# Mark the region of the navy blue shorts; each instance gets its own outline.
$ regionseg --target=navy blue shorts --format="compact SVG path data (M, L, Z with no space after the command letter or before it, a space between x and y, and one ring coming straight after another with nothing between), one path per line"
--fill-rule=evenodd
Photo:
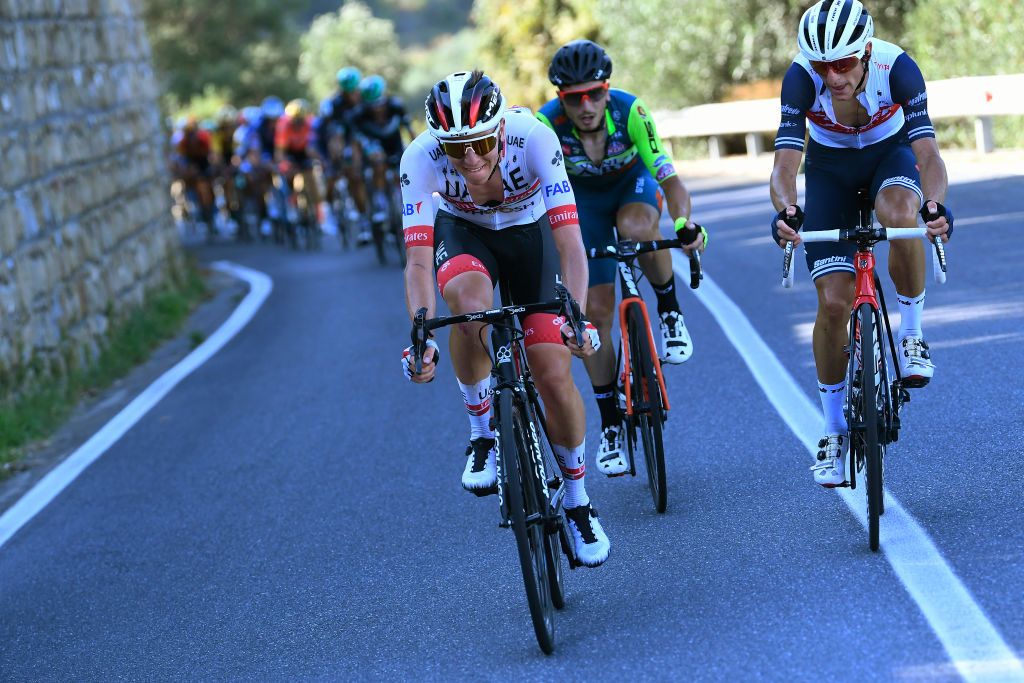
M614 227L619 209L627 204L639 202L649 204L661 215L662 194L658 185L645 166L637 160L632 167L624 171L608 186L579 181L570 176L577 206L584 245L588 253L591 248L601 249L615 242ZM589 287L614 282L618 263L611 259L589 260Z
M806 189L804 230L809 231L856 227L858 220L857 189L868 188L872 203L881 189L892 186L906 187L917 194L922 205L924 200L915 156L909 143L900 135L861 149L835 148L825 146L810 140L807 149L805 168ZM806 263L813 279L835 272L855 272L853 261L856 245L849 242L818 242L805 244Z

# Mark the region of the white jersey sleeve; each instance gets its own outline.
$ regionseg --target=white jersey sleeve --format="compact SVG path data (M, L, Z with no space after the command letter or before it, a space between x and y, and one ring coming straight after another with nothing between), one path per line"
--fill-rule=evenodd
M400 167L400 178L403 203L403 228L406 248L417 246L434 247L433 237L434 205L432 194L437 189L435 165L436 159L431 159L431 152L424 144L423 137L420 136L406 149L402 157Z
M530 133L525 146L527 167L529 172L540 180L541 193L552 230L571 225L579 225L578 212L573 190L569 181L560 144L556 135L551 129L543 125L535 125Z

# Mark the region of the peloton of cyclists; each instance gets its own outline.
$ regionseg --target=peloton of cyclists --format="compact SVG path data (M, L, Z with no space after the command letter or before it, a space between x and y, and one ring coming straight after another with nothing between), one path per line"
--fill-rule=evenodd
M857 219L856 190L868 188L878 221L886 227L916 227L919 212L926 220L929 238L947 240L952 233L953 213L943 205L949 182L928 114L926 84L917 63L897 45L873 38L873 20L859 0L821 0L805 12L798 27L799 53L785 75L781 93L781 121L775 142L775 158L770 197L778 213L771 218L772 237L781 247L788 241L800 244L800 235L786 224L787 217L810 231L852 226ZM813 333L813 349L826 430L812 471L816 482L828 488L846 484L846 460L850 446L845 411L847 321L854 297L854 243L807 243L806 262L817 289L818 307ZM889 241L889 272L896 289L901 319L897 345L899 362L905 387L923 387L935 371L921 325L925 295L925 250L922 240ZM804 135L808 121L810 138L806 148L806 206L797 205L796 175L805 150Z

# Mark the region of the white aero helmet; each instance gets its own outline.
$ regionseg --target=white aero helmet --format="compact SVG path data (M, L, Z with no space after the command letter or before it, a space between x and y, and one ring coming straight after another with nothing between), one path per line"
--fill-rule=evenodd
M820 0L803 14L798 31L798 43L802 55L810 61L832 61L853 55L862 56L873 34L873 20L859 0Z
M481 71L453 73L434 85L425 101L427 128L434 137L444 142L474 139L490 134L498 128L506 111L506 102L498 86Z

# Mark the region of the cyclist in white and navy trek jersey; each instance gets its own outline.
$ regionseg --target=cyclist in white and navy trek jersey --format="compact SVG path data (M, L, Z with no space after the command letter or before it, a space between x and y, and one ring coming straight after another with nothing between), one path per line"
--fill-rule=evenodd
M859 0L821 0L803 14L798 31L799 52L784 77L781 96L781 121L775 143L775 163L771 179L771 196L778 213L771 219L772 238L782 247L787 240L800 244L799 234L783 220L788 218L808 231L853 227L857 221L856 191L860 188L868 189L879 222L886 227L916 227L919 214L925 219L930 241L939 236L945 242L952 233L953 213L943 205L949 183L927 110L927 91L921 71L912 58L897 45L873 38L873 21ZM847 325L854 294L854 244L847 242L818 242L806 244L806 260L817 290L818 310L813 333L813 348L826 429L813 470L816 482L829 488L846 484L845 459L849 451L848 426L844 417ZM899 363L907 386L922 387L933 377L934 367L920 326L925 293L925 252L923 240L889 242L889 272L896 289L901 318L898 340ZM805 151L806 206L797 205L796 174ZM809 143L804 142L809 121Z

